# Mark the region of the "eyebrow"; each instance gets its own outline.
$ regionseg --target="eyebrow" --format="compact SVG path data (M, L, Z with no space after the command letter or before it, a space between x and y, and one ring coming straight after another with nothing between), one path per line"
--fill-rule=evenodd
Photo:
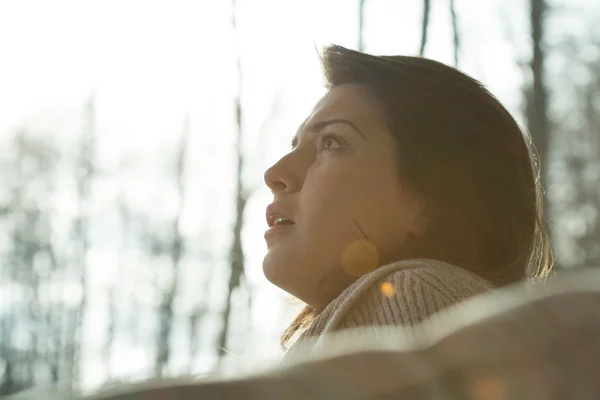
M328 126L333 124L340 123L345 124L350 126L360 135L366 140L366 136L354 123L346 119L341 119L333 119L325 120L313 123L312 123L305 128L309 132L316 132L320 131L324 129ZM291 142L292 148L296 147L298 143L298 137L299 136L295 135Z

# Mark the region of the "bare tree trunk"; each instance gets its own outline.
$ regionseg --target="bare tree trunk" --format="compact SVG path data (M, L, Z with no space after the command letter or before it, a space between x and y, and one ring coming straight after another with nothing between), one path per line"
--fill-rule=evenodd
M359 21L358 32L358 51L364 52L364 22L365 6L366 0L359 0L359 8L358 13L359 13L358 17Z
M48 364L49 372L51 383L55 384L58 383L59 379L61 357L62 319L64 307L63 306L55 305L51 310L46 313L45 320L48 331L47 344L47 349L45 357ZM55 249L50 237L45 250L48 255L53 271L57 270L59 266Z
M65 350L67 381L76 385L80 376L80 366L82 335L82 329L85 322L85 315L87 303L87 281L86 260L89 248L89 239L88 235L90 190L91 182L94 173L93 160L95 148L95 93L92 93L86 103L84 114L84 126L82 132L78 159L76 165L76 180L78 201L77 212L73 233L74 241L77 245L75 263L79 272L79 282L81 289L81 297L75 311L71 314L67 309L68 325L66 333Z
M109 320L107 328L106 339L102 351L105 364L107 381L112 380L112 371L111 367L112 363L112 351L115 337L117 321L117 309L115 297L115 289L113 285L108 291L108 316Z
M12 312L2 315L0 322L0 358L5 361L4 368L0 377L0 396L5 396L10 394L14 384L12 374L12 365L13 361L12 350L12 343L7 339L12 336L13 326L12 320L14 319L12 316Z
M19 322L23 320L22 315L18 315L18 307L12 306L7 316L3 314L0 348L0 355L5 362L2 380L0 383L0 396L10 395L20 390L23 379L17 372L20 363L23 368L23 363L27 360L22 360L20 352L14 345L14 332L19 330ZM7 212L11 213L18 221L18 226L15 226L11 233L11 244L13 248L10 265L9 275L9 279L17 282L22 279L24 250L23 236L21 232L23 225L22 192L23 190L22 185L16 185L12 190L12 195L9 203ZM25 180L20 160L25 159L25 134L22 130L16 133L16 158L15 172L18 183Z
M422 27L422 31L419 55L422 56L424 55L427 42L427 37L429 21L430 9L430 0L423 0L423 8Z
M531 12L531 33L533 48L531 64L531 68L533 80L527 108L528 129L531 134L539 158L541 179L542 185L544 188L544 203L547 208L549 205L549 201L546 190L548 187L548 170L547 166L549 153L549 145L550 137L548 115L548 97L544 80L544 53L542 48L544 39L544 23L546 7L545 0L530 0ZM544 220L547 229L547 212Z
M117 284L112 284L108 291L108 316L109 320L106 332L106 339L103 346L102 353L104 361L107 380L110 382L112 378L112 362L114 345L114 341L117 335L119 311L117 306L116 295L119 289L118 281ZM126 267L125 252L129 243L128 240L130 229L131 217L130 212L124 199L122 193L120 193L116 204L120 221L120 227L121 233L119 253L119 270L124 272Z
M188 328L189 346L188 351L189 355L188 364L188 374L193 374L193 367L198 353L199 345L199 338L198 334L200 321L204 318L207 310L202 304L194 309L191 313L188 318Z
M453 33L454 55L454 63L455 67L458 67L459 60L460 38L458 26L457 16L455 6L455 0L450 0L450 10L452 26Z
M235 204L236 210L232 245L230 251L230 277L227 290L225 307L223 311L223 325L218 344L220 359L225 355L227 343L230 332L229 322L231 310L231 301L233 292L240 286L241 279L244 275L244 256L242 247L241 234L243 223L243 217L247 199L247 192L244 187L242 179L243 164L244 160L242 147L243 129L243 120L241 98L242 76L240 52L238 48L236 59L238 90L234 103L236 123L236 160L237 164L236 175ZM236 0L232 0L232 26L235 32L238 30L236 16Z
M24 389L32 387L39 383L39 368L52 362L52 355L49 349L49 338L53 337L48 321L53 310L41 301L40 290L46 277L54 270L55 258L51 249L50 216L44 209L43 202L49 196L48 187L52 186L51 172L54 166L53 152L50 145L21 130L15 134L16 148L11 157L14 163L10 169L15 176L7 182L15 182L4 190L9 193L7 205L1 210L7 224L5 228L10 234L12 245L3 262L8 268L0 268L2 272L7 271L0 279L6 278L10 282L26 290L27 296L15 302L0 318L2 331L0 331L0 358L6 362L5 378L13 381L8 387ZM14 346L14 334L18 332L24 332L31 340L29 347ZM38 256L46 256L48 264L35 262ZM33 204L26 200L34 194L37 202ZM44 182L43 189L34 183ZM12 290L8 289L7 296L11 296Z
M172 277L170 285L163 297L159 310L160 322L159 330L157 340L157 350L155 368L155 372L156 376L161 376L165 373L165 369L168 365L170 357L170 340L174 318L173 303L179 284L180 261L182 254L184 240L181 234L180 226L185 197L185 183L184 179L185 175L186 156L190 133L190 125L189 116L186 116L184 121L181 140L176 160L176 178L179 204L177 213L173 222L172 231L172 235L173 239L170 247L170 254L172 269Z
M241 233L243 222L243 215L247 199L240 184L239 177L236 186L236 215L233 234L234 236L232 246L230 252L230 277L227 290L227 296L225 308L223 312L223 326L221 334L219 338L219 355L224 356L226 352L227 341L230 333L229 324L231 309L231 301L234 290L240 287L241 278L244 276L244 257L241 240ZM242 170L238 170L240 174Z
M13 374L14 366L14 360L10 359L6 361L4 369L3 379L0 383L0 395L5 396L18 392L21 388L18 382L14 377L14 372Z
M41 309L39 295L40 279L35 270L34 261L35 257L40 251L40 244L36 236L39 229L40 215L39 209L26 210L27 220L25 228L27 232L24 239L25 245L23 262L21 267L26 269L29 275L28 284L31 295L29 302L29 315L31 326L29 329L31 333L31 344L28 353L27 376L25 382L27 387L31 387L35 386L35 368L40 360L39 345L39 329L35 325L41 325L41 317L40 313Z

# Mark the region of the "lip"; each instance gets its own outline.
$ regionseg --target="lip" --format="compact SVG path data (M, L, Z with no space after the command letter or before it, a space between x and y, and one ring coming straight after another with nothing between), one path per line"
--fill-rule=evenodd
M277 217L282 217L286 218L295 223L292 219L290 213L285 210L280 203L275 202L271 204L266 208L266 220L269 227L274 227L274 222Z
M268 245L270 239L274 238L274 237L289 233L294 226L294 224L287 224L283 225L275 225L266 230L264 234L264 237Z
M281 203L275 202L266 207L266 220L269 227L264 234L265 241L269 247L271 240L274 240L274 238L282 235L290 233L296 222L291 219L291 214L283 207ZM274 220L279 217L283 217L288 219L294 223L291 224L284 224L274 225Z

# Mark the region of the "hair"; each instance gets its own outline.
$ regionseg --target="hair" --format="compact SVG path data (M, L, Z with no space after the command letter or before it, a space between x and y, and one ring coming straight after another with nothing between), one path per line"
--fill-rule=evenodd
M371 92L380 104L397 145L399 176L403 183L423 200L428 224L427 231L421 238L412 237L402 246L409 249L410 258L428 258L449 262L476 274L498 287L527 278L541 278L549 273L552 263L551 250L542 219L542 193L534 149L529 136L524 134L515 120L501 104L481 83L452 67L421 57L399 56L374 56L333 45L325 48L320 58L328 90L344 84L361 84ZM283 349L295 335L311 323L319 311L307 306L280 337Z

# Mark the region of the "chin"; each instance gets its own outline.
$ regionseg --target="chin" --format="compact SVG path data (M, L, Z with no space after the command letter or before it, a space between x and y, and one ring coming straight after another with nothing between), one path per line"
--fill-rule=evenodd
M280 287L281 269L281 262L277 262L269 252L263 259L263 273L265 277L268 281L276 286Z
M289 262L289 258L285 258L277 256L273 254L268 253L263 260L263 273L265 277L270 283L293 296L298 297L297 289L302 277L294 277L294 270L299 271L293 264Z

